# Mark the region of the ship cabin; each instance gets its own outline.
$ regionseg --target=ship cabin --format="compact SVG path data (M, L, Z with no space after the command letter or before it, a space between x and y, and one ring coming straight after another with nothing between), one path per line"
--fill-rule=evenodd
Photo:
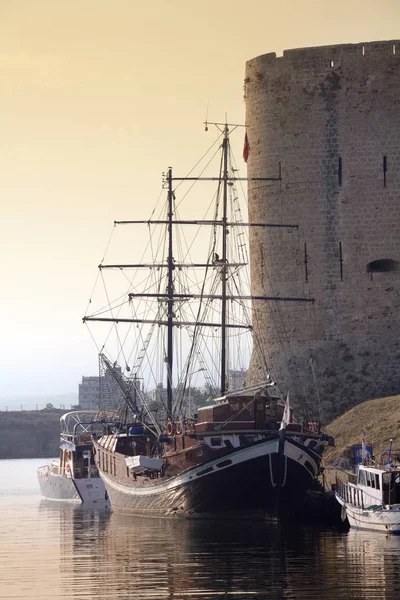
M278 429L278 425L282 418L284 407L279 404L276 398L267 398L264 396L257 397L245 395L236 395L217 398L214 405L207 407L202 407L198 409L198 417L195 427L195 431L199 434L217 431L247 431L264 430L269 429L275 431Z
M386 507L400 504L400 465L384 467L365 465L359 465L355 474L349 474L349 483L338 483L339 493L345 502L351 505L367 509L373 506L381 506Z
M92 435L95 431L96 425L94 421L98 411L72 411L62 416L60 420L61 429L60 442L60 452L59 459L55 460L49 465L49 469L55 474L62 475L76 479L83 479L99 476L93 455L93 448ZM97 422L97 428L100 432L101 425Z

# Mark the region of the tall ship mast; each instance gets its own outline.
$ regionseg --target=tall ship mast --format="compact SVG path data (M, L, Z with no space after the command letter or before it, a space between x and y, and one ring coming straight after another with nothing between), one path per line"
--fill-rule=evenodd
M249 227L294 228L294 224L247 223L243 221L235 188L245 180L231 165L230 132L240 126L214 123L219 133L219 174L175 177L170 167L165 177L167 201L165 218L131 221L117 221L116 224L166 228L162 244L158 246L165 258L148 263L122 264L100 264L100 270L150 270L151 276L140 292L134 284L120 304L109 302L109 316L104 308L84 317L84 323L107 322L117 329L121 324L131 328L148 327L145 339L143 330L128 329L124 337L119 333L119 358L124 357L127 372L131 373L126 351L122 350L122 340L143 338L143 346L133 362L134 377L122 373L121 367L100 349L100 361L104 380L112 383L121 402L121 419L94 442L96 462L114 510L144 514L184 514L235 511L273 510L278 503L289 508L293 499L305 493L319 473L322 450L330 439L319 431L293 422L288 400L282 397L266 366L264 379L252 387L233 390L230 384L228 355L243 333L251 334L251 307L253 302L311 302L308 298L253 296L240 288L248 262L244 241ZM154 331L166 328L166 335L158 343L166 370L166 395L160 411L154 410L145 391L137 386L139 366L143 368L145 355L150 353L150 340ZM190 185L209 181L217 185L212 219L180 218L178 209L182 200L177 201L178 188L184 183ZM204 251L204 240L198 244L206 258L201 261L187 261L174 258L181 242L176 233L178 227L212 230L208 250ZM191 376L203 371L210 397L208 403L194 412L190 404ZM132 308L137 301L146 307L155 301L156 307L151 318L142 315L146 311ZM176 332L188 332L188 339L182 345L185 358L177 351ZM188 269L203 276L184 282L180 274ZM218 382L207 379L207 372L217 364ZM219 345L214 355L210 351L214 332L218 332ZM131 309L131 317L121 316L120 309L126 303ZM257 178L260 181L280 182L279 166L276 177ZM238 320L238 306L247 315L245 321ZM178 365L181 371L178 383L173 384ZM242 241L234 246L232 240L237 232Z

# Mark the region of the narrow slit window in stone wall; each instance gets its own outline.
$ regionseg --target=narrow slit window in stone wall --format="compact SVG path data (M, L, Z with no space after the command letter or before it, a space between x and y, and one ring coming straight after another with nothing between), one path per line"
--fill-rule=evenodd
M383 157L383 170L384 186L386 189L387 181L386 177L387 169L387 157L385 154Z
M342 282L343 280L343 261L342 246L342 242L339 242L339 253L340 271L340 278Z
M308 258L307 249L307 245L308 244L304 243L304 256L305 274L305 282L308 282Z
M396 46L394 43L392 46L392 53L395 54L396 54Z
M338 183L340 187L342 184L343 177L342 166L342 159L340 156L338 159Z

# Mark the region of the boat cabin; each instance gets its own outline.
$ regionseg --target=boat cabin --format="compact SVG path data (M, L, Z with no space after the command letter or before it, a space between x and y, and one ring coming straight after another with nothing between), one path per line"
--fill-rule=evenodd
M93 456L93 447L92 434L97 431L102 431L102 425L96 422L97 411L91 410L81 411L72 411L63 415L60 420L61 429L60 440L60 452L59 459L51 464L50 468L53 472L58 471L57 474L62 475L76 479L84 479L94 477L99 477L98 471Z
M270 429L274 430L278 429L278 424L281 420L283 415L284 407L277 402L277 399L263 396L257 397L246 395L236 395L231 397L226 396L215 400L215 404L208 407L202 407L198 409L198 419L195 425L195 431L200 434L208 432L233 430L240 431L249 431Z
M400 504L400 467L375 467L367 465L359 465L356 474L354 478L350 478L349 483L341 486L341 495L345 501L354 506L365 508L372 506L391 506L396 504Z

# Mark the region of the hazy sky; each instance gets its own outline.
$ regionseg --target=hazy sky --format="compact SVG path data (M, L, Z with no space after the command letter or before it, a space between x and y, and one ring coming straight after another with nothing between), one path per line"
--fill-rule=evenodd
M182 175L193 165L209 144L202 127L208 103L210 119L244 122L243 84L245 60L274 50L278 55L287 48L400 38L400 0L202 0L155 0L148 2L125 0L0 0L0 216L1 295L0 398L19 395L62 394L76 391L81 375L97 374L97 352L81 321L114 219L147 218L159 192L162 171L170 164Z

